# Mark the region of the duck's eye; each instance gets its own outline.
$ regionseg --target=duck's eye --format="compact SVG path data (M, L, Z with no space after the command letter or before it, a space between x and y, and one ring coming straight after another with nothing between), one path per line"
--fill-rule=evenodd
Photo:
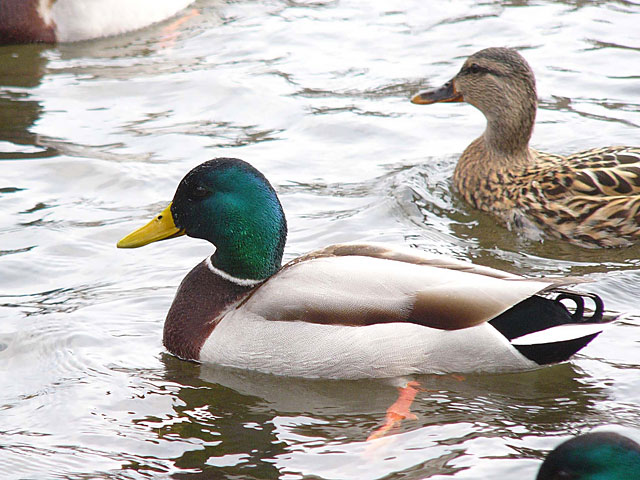
M208 193L207 189L201 186L196 186L192 191L192 196L195 198L200 198L205 197Z
M471 74L476 74L481 72L482 70L482 68L478 65L474 63L475 64L471 64L467 69L467 72Z

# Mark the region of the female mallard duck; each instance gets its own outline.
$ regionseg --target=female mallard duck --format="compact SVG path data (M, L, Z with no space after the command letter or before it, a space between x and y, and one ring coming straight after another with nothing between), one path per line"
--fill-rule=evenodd
M628 246L640 239L640 147L608 147L581 152L566 157L539 152L529 147L537 106L535 79L530 66L515 50L507 48L487 48L470 56L455 77L440 88L420 93L412 98L412 103L427 104L439 102L467 102L479 109L487 119L486 131L468 146L458 161L454 174L454 184L466 201L474 207L499 216L508 226L522 228L527 236L538 239L541 232L586 247L607 247Z
M1 0L0 5L0 44L72 42L116 35L142 28L173 16L195 0L19 0Z
M168 350L181 358L291 376L335 378L389 377L414 373L423 373L519 370L566 360L602 331L603 305L596 295L560 291L558 281L543 279L529 280L501 271L451 259L375 245L342 244L315 251L281 265L287 230L284 212L274 189L260 172L240 159L220 158L203 163L189 172L180 183L171 204L148 224L118 241L119 248L130 248L181 235L204 239L215 245L215 253L195 267L182 282L166 318L163 341ZM585 297L595 304L595 313L587 318L583 315ZM567 298L577 306L572 314L560 301Z
M543 463L536 478L538 480L627 480L640 478L640 445L627 437L611 432L595 432L578 436L563 443L551 451Z

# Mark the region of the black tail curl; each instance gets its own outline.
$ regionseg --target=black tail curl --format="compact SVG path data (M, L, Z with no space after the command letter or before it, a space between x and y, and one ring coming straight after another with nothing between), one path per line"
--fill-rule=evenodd
M602 300L598 295L590 293L577 293L569 291L560 291L560 294L555 299L556 302L561 302L562 300L569 299L575 303L575 308L574 312L571 316L575 323L602 323L606 321L603 319L604 311L604 305ZM584 317L585 304L584 299L589 298L594 302L595 308L591 316L587 317Z
M558 293L555 298L548 298L538 295L533 296L519 303L488 322L510 341L528 334L567 324L594 324L605 323L610 320L604 318L604 305L599 295L588 293L580 293L556 289L553 293ZM582 337L561 341L530 345L512 345L526 357L540 365L565 361L586 345L600 333L589 333ZM585 299L590 299L594 305L594 309L590 315L585 316ZM572 313L562 301L572 301L575 306Z

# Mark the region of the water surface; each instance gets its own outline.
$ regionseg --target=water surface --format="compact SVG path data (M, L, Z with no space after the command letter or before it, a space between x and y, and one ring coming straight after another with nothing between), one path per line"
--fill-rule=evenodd
M640 145L640 4L626 1L417 1L220 1L196 1L199 15L181 25L177 38L167 37L165 23L121 37L68 45L0 47L0 477L10 479L279 478L434 478L533 478L544 453L569 436L593 429L611 429L640 440L640 305L640 248L592 251L553 241L537 243L522 239L465 205L452 191L450 179L458 155L484 128L483 116L469 105L413 106L407 99L420 88L440 85L455 74L466 56L483 47L505 45L519 48L537 73L540 108L532 145L539 149L560 153L613 144ZM418 378L424 384L413 409L418 417L375 445L364 440L382 421L396 394L395 381L315 381L280 378L183 362L165 353L161 344L162 322L181 278L212 249L206 242L184 238L130 251L117 250L114 243L166 205L181 177L192 167L215 156L235 156L251 162L271 180L281 196L290 227L286 259L336 241L378 241L416 247L530 276L586 275L594 281L584 288L602 295L609 309L627 313L570 363L521 374Z

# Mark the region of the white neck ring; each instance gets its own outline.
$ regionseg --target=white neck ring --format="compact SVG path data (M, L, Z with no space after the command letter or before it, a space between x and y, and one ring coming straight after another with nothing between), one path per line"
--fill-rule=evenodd
M262 280L246 279L235 277L217 268L212 264L210 255L205 260L206 265L211 272L221 277L226 280L238 285L243 286L254 286L258 284L262 283Z

